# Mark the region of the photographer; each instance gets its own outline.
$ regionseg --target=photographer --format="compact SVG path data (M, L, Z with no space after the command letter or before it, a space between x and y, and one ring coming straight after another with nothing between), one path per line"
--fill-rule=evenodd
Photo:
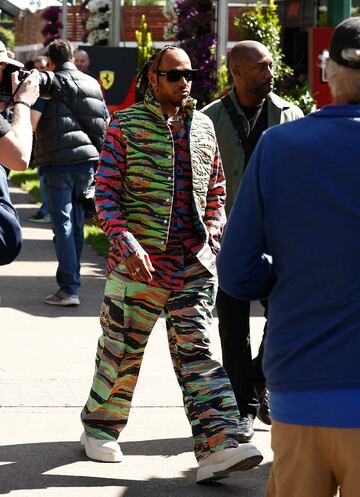
M11 126L2 115L0 118L0 163L9 169L18 170L24 170L27 168L30 158L32 146L32 132L30 118L30 111L31 105L35 102L39 95L38 71L34 70L30 74L24 81L19 82L17 71L11 73L12 92L14 97L14 107L13 122ZM0 87L5 79L5 71L8 66L19 68L23 67L23 64L13 59L8 58L7 51L5 46L0 40ZM9 105L8 99L5 103L1 90L0 93L0 111L4 111Z
M40 98L31 111L33 128L35 132L35 141L33 153L33 164L40 168L40 173L44 175L45 191L53 231L55 236L54 240L58 266L56 276L59 289L44 300L46 304L62 306L72 306L79 305L78 291L80 284L80 260L83 244L84 210L82 204L82 197L92 183L106 127L105 105L99 84L94 78L77 70L73 60L73 51L69 41L59 39L52 42L48 48L49 69L55 73L52 86L46 99Z
M9 124L4 117L0 114L0 163L9 169L18 170L25 170L29 163L32 145L32 133L30 117L30 107L36 100L39 94L38 71L32 72L26 80L20 83L16 71L11 74L11 84L14 100L12 104L14 108L13 125ZM0 265L8 264L14 260L20 251L22 242L21 231L17 214L11 203L9 195L5 170L0 165ZM4 73L9 65L18 68L23 66L20 62L8 58L6 46L0 41L0 110L2 111L10 105L8 99L4 102L5 97L1 92L6 75Z
M4 168L0 165L0 265L9 264L16 258L20 251L22 244L21 229L16 211L11 203L8 190L6 174Z

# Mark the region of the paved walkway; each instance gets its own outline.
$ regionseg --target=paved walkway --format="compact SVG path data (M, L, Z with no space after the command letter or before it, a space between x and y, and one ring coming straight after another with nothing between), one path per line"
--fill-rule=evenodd
M182 406L180 392L173 373L167 348L164 321L160 319L148 343L128 425L121 436L121 446L126 458L122 464L91 463L82 453L78 440L82 430L79 418L80 410L87 397L92 378L96 345L100 330L98 316L103 294L105 261L88 247L84 250L82 270L81 305L77 308L57 308L43 304L43 298L56 289L55 274L56 265L51 230L48 225L37 225L26 222L26 218L36 212L36 207L29 195L12 186L11 194L22 221L25 246L17 261L8 266L0 267L1 325L0 374L0 494L18 497L152 497L185 496L195 497L212 496L263 497L271 459L269 428L257 421L254 441L264 454L264 461L257 469L237 474L212 486L195 485L196 463L192 450L191 434ZM259 342L263 321L259 309L254 305L252 321L254 349ZM221 357L216 319L211 336L214 356Z

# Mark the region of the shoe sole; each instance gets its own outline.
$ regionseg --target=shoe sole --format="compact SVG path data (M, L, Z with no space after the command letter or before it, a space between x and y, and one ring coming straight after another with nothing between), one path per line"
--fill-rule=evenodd
M231 472L240 471L244 471L252 469L257 466L263 461L263 457L259 451L254 455L254 448L252 447L249 451L249 456L247 457L243 455L241 460L239 462L239 456L233 458L233 460L227 461L221 464L206 467L198 469L197 478L197 483L208 483L215 482L222 479L229 477Z
M120 452L115 454L113 453L104 453L101 457L101 458L95 454L91 448L87 447L85 442L84 441L84 434L81 435L80 441L81 445L84 449L85 453L88 458L97 462L104 462L117 463L122 462L123 458L123 455L120 449Z
M216 477L221 476L221 478L227 478L225 477L229 476L229 473L236 471L246 471L254 468L259 465L262 461L264 456L260 455L256 455L258 456L252 456L232 466L225 471L222 471L214 473Z
M239 444L248 443L250 442L254 435L254 433L249 436L239 435L238 436L238 442Z
M49 224L51 223L50 219L49 221L45 220L41 220L27 219L28 222L39 224Z
M260 421L266 425L270 426L272 425L271 418L268 416L263 416L259 413L258 412L257 417Z

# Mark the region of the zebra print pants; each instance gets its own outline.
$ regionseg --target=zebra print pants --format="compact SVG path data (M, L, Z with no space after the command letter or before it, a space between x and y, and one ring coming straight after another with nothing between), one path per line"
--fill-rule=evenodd
M96 358L96 369L90 394L81 416L85 429L90 436L102 439L116 440L127 422L132 398L138 377L145 348L150 333L163 309L165 313L170 353L176 376L182 392L185 410L193 433L195 455L198 461L214 452L238 445L238 432L239 412L229 380L222 366L211 358L208 338L216 292L216 280L198 262L186 268L184 286L181 291L168 290L133 281L122 274L114 271L108 276L100 319L103 333L99 340Z

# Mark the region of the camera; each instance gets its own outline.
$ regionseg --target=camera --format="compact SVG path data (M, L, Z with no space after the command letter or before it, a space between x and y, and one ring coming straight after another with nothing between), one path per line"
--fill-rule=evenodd
M0 102L11 103L12 101L12 87L11 74L14 72L18 72L18 78L20 82L25 80L29 76L30 72L9 64L2 70L2 80L0 83ZM54 88L58 88L58 84L54 73L50 71L39 72L39 88L41 97L51 97Z

